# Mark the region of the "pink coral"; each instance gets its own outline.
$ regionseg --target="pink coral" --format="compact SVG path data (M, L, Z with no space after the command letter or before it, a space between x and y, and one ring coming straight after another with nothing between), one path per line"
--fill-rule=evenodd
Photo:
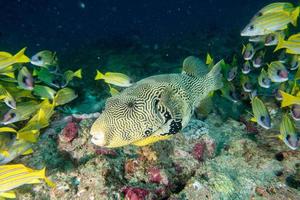
M197 160L199 161L203 161L204 159L204 157L205 145L206 147L205 143L201 142L203 143L196 143L193 148L192 152L192 156Z
M161 183L165 185L168 185L169 182L167 177L165 173L159 169L155 167L148 169L149 180L150 182L155 183Z
M60 139L63 141L67 142L71 142L77 137L78 133L78 128L76 123L74 122L68 122L68 123L64 128L62 131L61 136L60 134Z
M145 189L141 188L138 188L130 187L129 186L127 187L122 188L122 191L125 195L125 200L144 200L145 198L149 193L149 191Z
M105 155L116 156L117 155L116 151L109 149L101 147L98 147L95 149L95 153L99 155Z

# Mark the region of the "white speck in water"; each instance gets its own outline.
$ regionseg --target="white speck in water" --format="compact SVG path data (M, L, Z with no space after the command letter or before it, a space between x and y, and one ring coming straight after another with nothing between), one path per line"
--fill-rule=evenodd
M84 9L86 7L85 3L80 1L79 3L79 7L82 9Z

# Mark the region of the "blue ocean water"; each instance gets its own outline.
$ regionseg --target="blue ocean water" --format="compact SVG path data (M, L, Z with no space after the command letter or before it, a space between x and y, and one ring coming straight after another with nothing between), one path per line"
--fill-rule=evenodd
M241 1L237 0L210 0L206 1L192 0L139 1L101 0L97 1L87 0L77 1L79 0L54 0L50 1L44 0L37 1L33 0L4 0L0 2L1 10L1 46L12 49L21 46L30 46L29 52L33 52L43 49L53 49L57 51L70 51L75 48L81 48L84 50L85 45L96 42L102 39L113 39L119 41L134 36L138 36L142 41L152 43L159 43L168 40L177 40L190 34L216 34L220 37L224 37L224 31L233 32L231 37L239 37L239 32L247 22L248 19L261 7L271 2L277 2L273 0L245 0Z

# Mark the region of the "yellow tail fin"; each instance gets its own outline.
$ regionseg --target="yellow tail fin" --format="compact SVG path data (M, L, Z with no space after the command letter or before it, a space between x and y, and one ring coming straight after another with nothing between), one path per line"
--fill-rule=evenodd
M22 153L22 155L28 155L32 153L33 153L33 149L31 148Z
M14 129L10 127L0 127L0 133L3 132L9 132L16 133L18 132Z
M206 60L206 64L209 65L213 62L213 60L210 54L208 53L207 52Z
M33 143L37 142L37 139L39 135L40 131L38 130L24 130L26 131L18 132L17 137L17 139L22 139L26 141L33 142Z
M246 47L243 43L242 48L242 53L243 55L246 49Z
M16 62L21 63L25 63L30 62L30 59L25 55L24 54L24 53L26 49L26 47L25 47L19 51L15 56L14 54L14 60L15 58Z
M299 7L295 8L295 10L291 12L291 23L295 26L297 26L297 21L299 14Z
M274 52L275 52L280 49L284 48L284 41L285 43L283 35L279 34L278 35L278 43L275 49L274 48Z
M16 197L16 196L15 192L11 191L6 191L8 192L4 192L0 193L0 200L1 200L1 197L4 197L4 200L6 198L11 199L15 199Z
M43 169L39 171L39 174L41 178L43 178L49 187L55 187L55 183L50 180L50 179L46 177L46 168L44 167Z
M295 104L299 104L300 102L300 98L295 97L289 94L282 91L280 91L281 94L283 98L281 103L281 107L285 107Z
M74 77L80 78L81 80L82 76L82 69L80 69L74 72Z
M7 52L0 52L0 57L8 58L13 56L9 53Z
M98 70L97 69L97 74L95 78L95 80L105 79L104 78L104 74L102 73Z

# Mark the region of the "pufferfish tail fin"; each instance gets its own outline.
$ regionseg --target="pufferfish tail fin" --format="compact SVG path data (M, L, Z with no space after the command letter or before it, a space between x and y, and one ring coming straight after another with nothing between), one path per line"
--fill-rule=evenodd
M198 58L194 56L190 56L186 58L185 58L183 62L183 66L182 73L191 76L202 76L206 75L209 71L208 67L207 66L203 61Z
M224 60L220 60L219 62L215 64L211 70L206 76L206 88L207 86L209 90L212 91L220 89L223 87L222 75L221 71L222 67L223 64L224 66Z

